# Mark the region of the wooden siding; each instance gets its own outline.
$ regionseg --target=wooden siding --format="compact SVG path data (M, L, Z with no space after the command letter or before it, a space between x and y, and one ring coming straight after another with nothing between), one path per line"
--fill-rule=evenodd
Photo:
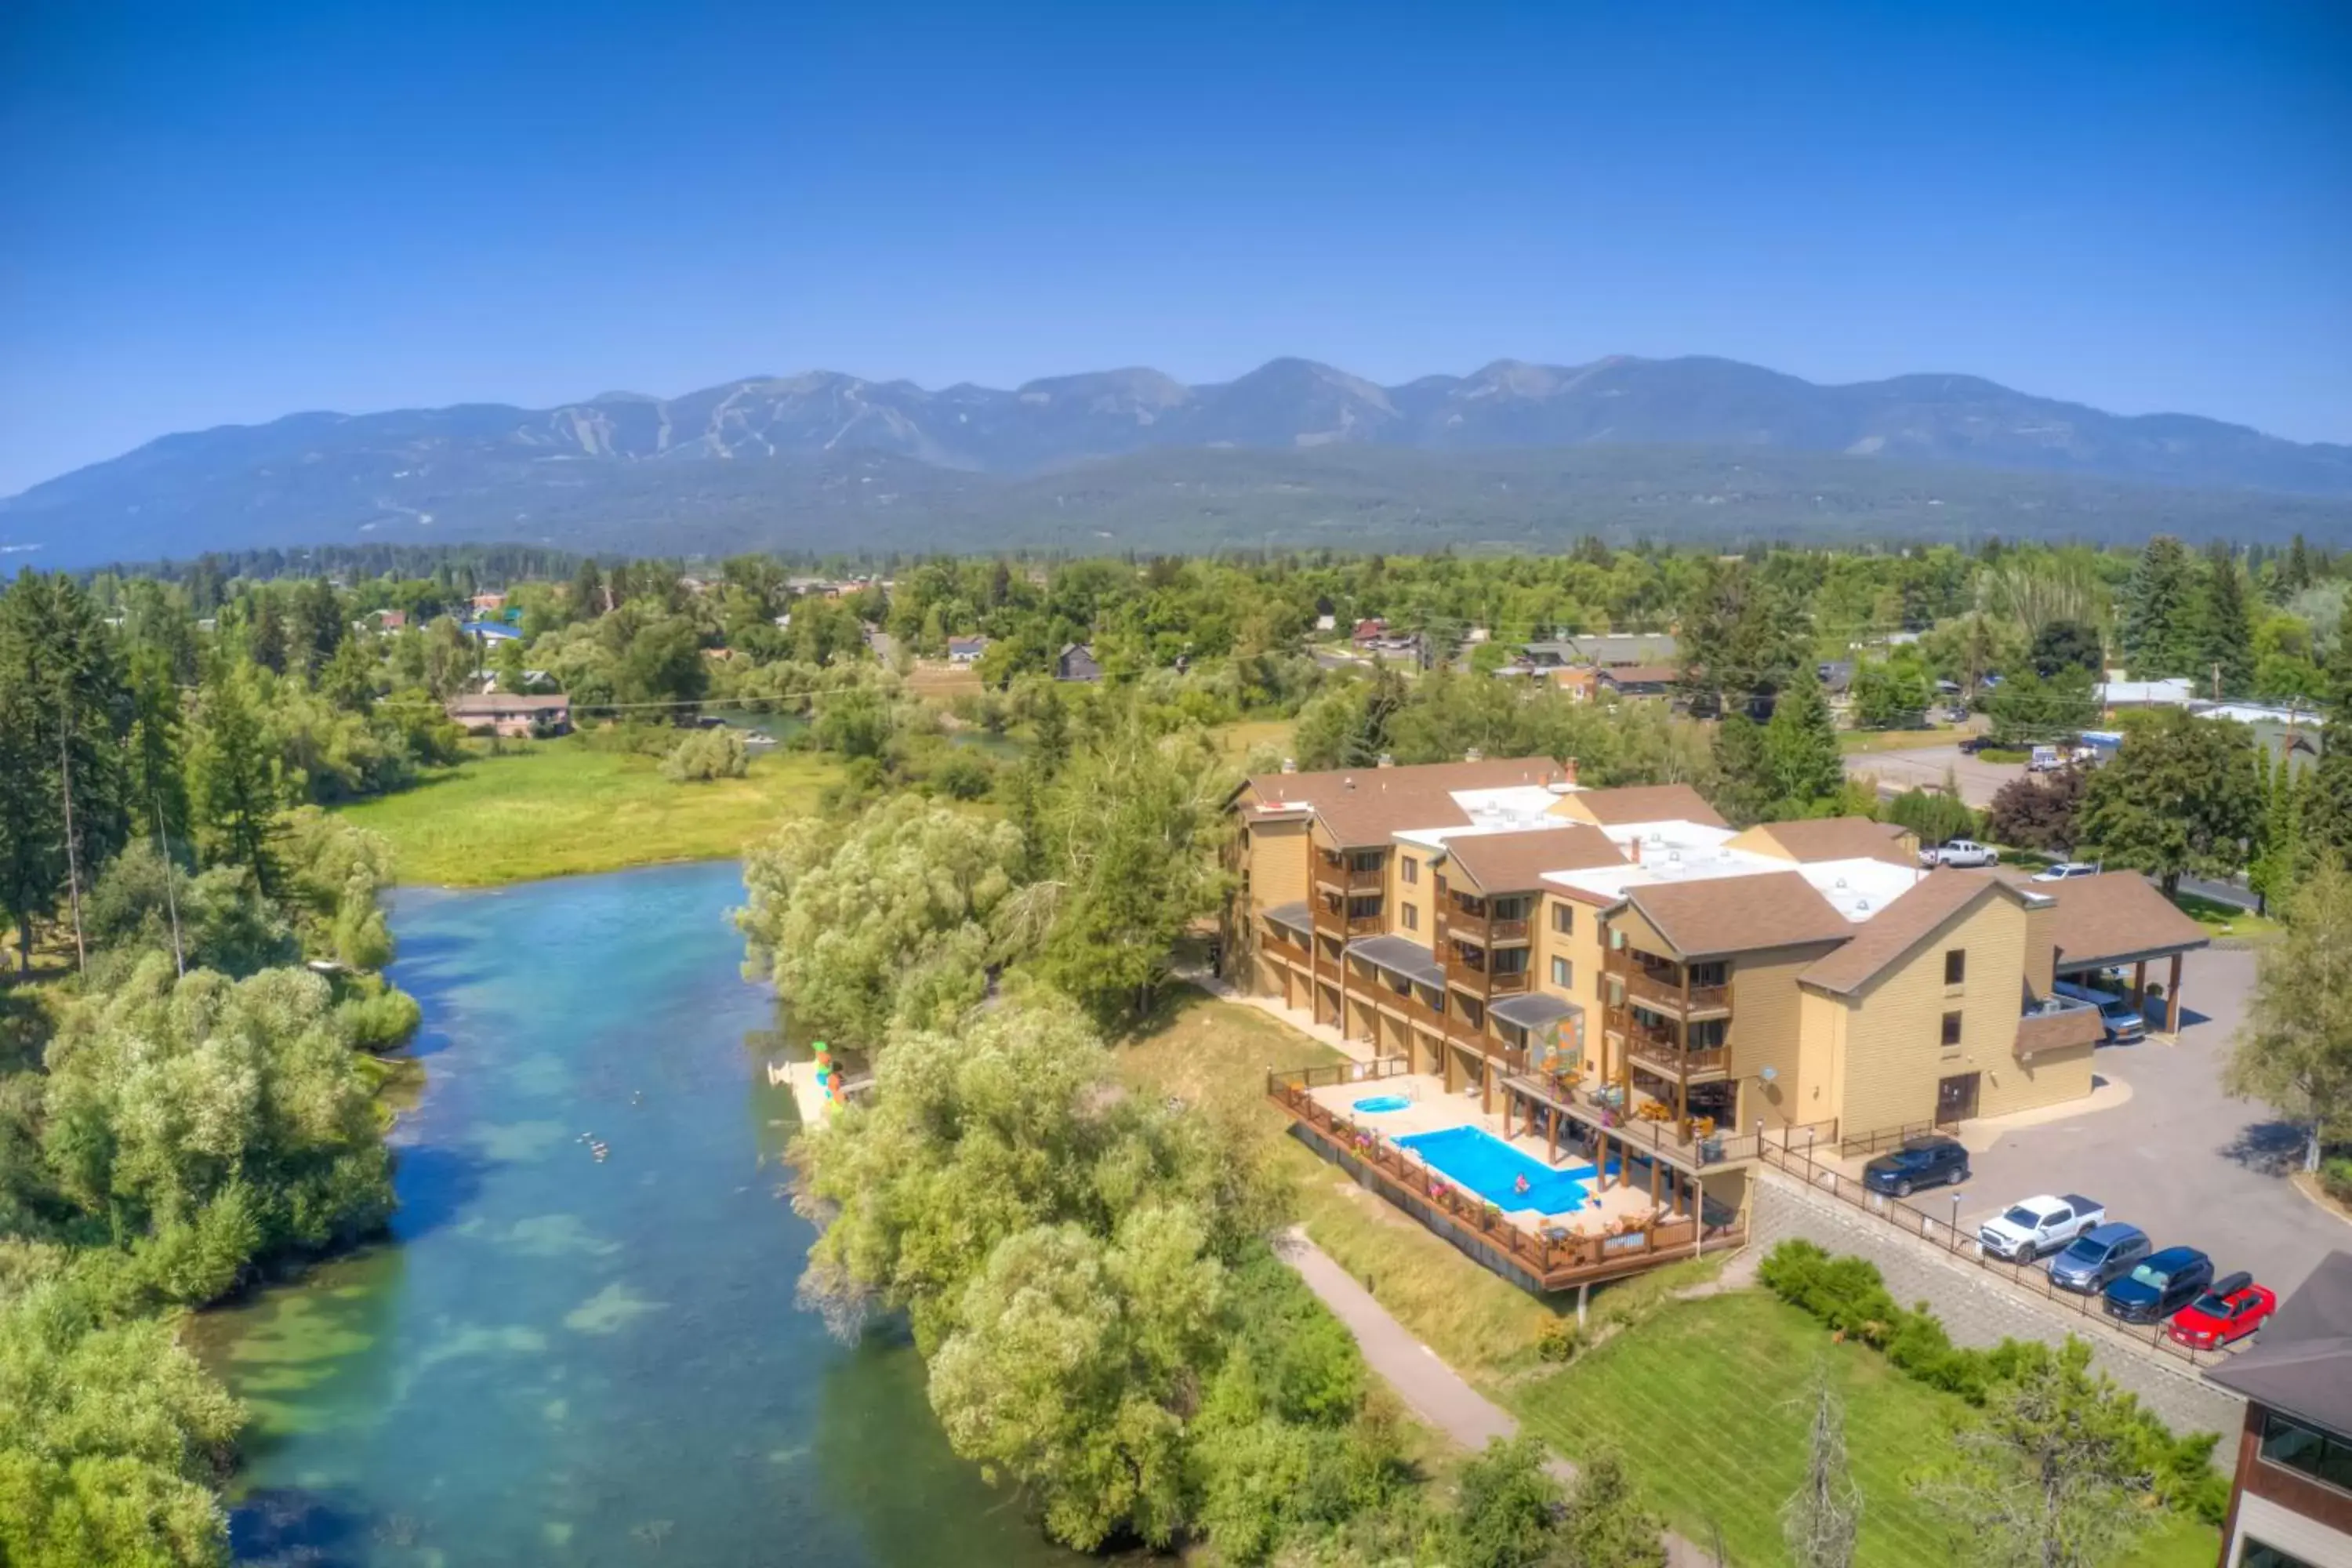
M1309 896L1308 858L1308 823L1302 821L1256 822L1248 830L1247 867L1253 911L1307 900Z

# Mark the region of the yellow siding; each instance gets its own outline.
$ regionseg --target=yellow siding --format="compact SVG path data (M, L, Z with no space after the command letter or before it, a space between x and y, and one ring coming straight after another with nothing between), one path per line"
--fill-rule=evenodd
M1759 1118L1772 1128L1825 1118L1830 1112L1809 1110L1814 1096L1802 1077L1802 1004L1796 974L1832 949L1832 944L1814 944L1739 954L1731 963L1731 1016L1726 1037L1731 1048L1729 1069L1741 1081L1740 1130L1750 1132ZM1774 1069L1775 1080L1767 1085L1759 1076L1767 1066Z
M1847 1026L1843 1118L1847 1133L1857 1134L1933 1119L1940 1078L1980 1071L1980 1103L1997 1094L2006 1100L2026 1076L2012 1052L2021 1008L2020 977L2025 962L2026 910L1996 894L1938 929L1856 994ZM2038 1105L2062 1097L2053 1087L2066 1078L2053 1068L2034 1072L2032 1086L2042 1097L2020 1102ZM1955 947L1967 951L1967 982L1958 987L1946 987L1945 953ZM1948 1050L1940 1045L1941 1017L1948 1010L1962 1014L1960 1045Z
M1663 957L1679 958L1678 951L1643 917L1630 904L1618 910L1609 917L1612 931L1623 933L1626 947L1639 949Z
M1847 1027L1853 1011L1843 999L1801 988L1798 1087L1781 1101L1781 1109L1793 1123L1811 1123L1836 1120L1843 1131L1844 1062Z
M1570 822L1580 822L1595 826L1601 826L1590 808L1582 800L1579 793L1572 792L1560 795L1548 810L1549 816Z
M2057 910L2053 904L2026 910L2027 944L2025 956L2024 983L2035 997L2049 995L2053 977Z
M2087 1095L2092 1090L2094 1044L2038 1052L2029 1060L2011 1057L1987 1071L1980 1086L1979 1115L1997 1116L2063 1102Z
M1386 931L1413 942L1425 948L1432 946L1434 925L1433 898L1435 872L1431 850L1402 843L1391 844L1386 875L1387 895L1382 908ZM1404 861L1409 858L1418 865L1418 881L1409 885L1404 879ZM1409 905L1416 910L1416 924L1408 930L1402 910Z
M1590 906L1547 893L1538 899L1530 920L1536 934L1532 960L1537 971L1536 984L1541 992L1564 999L1582 1008L1583 1046L1586 1062L1597 1064L1601 1024L1600 981L1601 956L1597 932L1597 912ZM1552 981L1552 961L1555 956L1568 959L1571 969L1570 984L1562 987ZM1554 909L1564 907L1572 911L1573 929L1564 935L1553 929Z
M1308 825L1304 821L1253 823L1248 831L1247 868L1254 910L1306 900L1308 896Z

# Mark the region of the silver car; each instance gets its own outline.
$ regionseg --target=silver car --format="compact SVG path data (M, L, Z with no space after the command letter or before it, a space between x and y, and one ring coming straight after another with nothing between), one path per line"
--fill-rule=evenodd
M2107 1224L2084 1234L2050 1261L2047 1273L2053 1287L2083 1294L2096 1294L2113 1280L2127 1274L2151 1253L2151 1242L2137 1227L2123 1224Z

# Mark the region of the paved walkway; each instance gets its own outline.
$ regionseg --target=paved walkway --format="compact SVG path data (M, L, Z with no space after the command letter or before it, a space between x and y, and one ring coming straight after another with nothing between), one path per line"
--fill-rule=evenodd
M1482 1450L1490 1439L1513 1437L1519 1428L1516 1419L1476 1390L1412 1335L1353 1278L1294 1226L1276 1241L1277 1251L1352 1333L1370 1365L1420 1418L1470 1451ZM1669 1568L1712 1568L1716 1561L1694 1543L1670 1532L1664 1536ZM1554 1455L1546 1468L1564 1484L1574 1481L1576 1471L1570 1462Z

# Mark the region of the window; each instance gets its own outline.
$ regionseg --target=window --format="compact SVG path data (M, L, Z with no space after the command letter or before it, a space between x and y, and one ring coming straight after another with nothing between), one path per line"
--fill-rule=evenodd
M1550 962L1551 984L1561 988L1573 988L1573 969L1570 959L1555 955Z
M1551 928L1554 932L1565 935L1573 933L1573 906L1565 902L1554 901L1551 907Z
M1949 985L1958 985L1964 983L1966 967L1966 951L1962 949L1948 950L1945 955L1945 984Z
M1493 973L1501 974L1517 974L1526 973L1528 967L1529 950L1524 947L1496 949L1491 955Z
M2267 1412L2260 1453L2264 1461L2299 1471L2339 1489L2352 1491L2352 1443L2307 1426L2274 1411Z
M1348 915L1350 920L1377 919L1381 912L1382 901L1381 895L1360 895L1351 897L1349 900Z
M1401 857L1401 879L1405 885L1418 884L1420 865L1418 858L1412 857Z
M2315 1568L2316 1566L2250 1537L2243 1540L2241 1554L2237 1561L2240 1568Z
M1419 926L1417 905L1407 903L1401 906L1401 910L1403 929L1410 931L1417 931Z
M1526 919L1528 914L1528 900L1523 897L1497 898L1491 902L1491 917L1497 921L1520 921Z
M1714 1019L1696 1022L1688 1026L1686 1048L1693 1051L1718 1049L1726 1044L1727 1034L1727 1020Z
M1963 1015L1956 1010L1943 1014L1941 1024L1941 1045L1948 1049L1960 1046Z

